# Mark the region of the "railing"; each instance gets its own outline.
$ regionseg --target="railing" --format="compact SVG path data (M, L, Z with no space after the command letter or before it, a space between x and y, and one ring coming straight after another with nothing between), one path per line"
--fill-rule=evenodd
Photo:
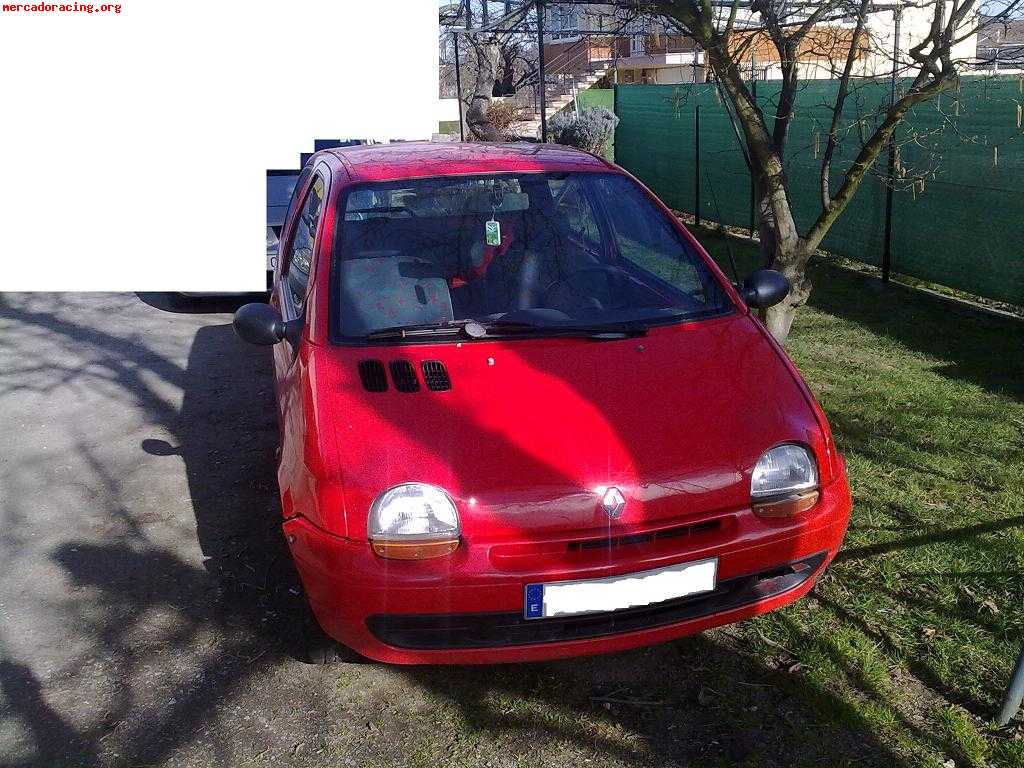
M570 44L556 55L546 60L546 81L544 85L545 103L568 94L575 94L577 80L593 71L595 62L605 62L609 59L599 59L593 56L593 45L589 38L584 37ZM524 107L532 109L536 115L540 112L541 85L535 72L534 78L516 94L515 101Z
M678 53L693 53L694 49L692 42L688 43L684 42L680 43L672 42L676 35L664 35L665 42L658 45L650 46L646 37L634 37L633 41L640 41L639 47L631 42L630 54L627 59L650 58L653 63L655 57Z
M548 72L548 90L554 92L549 94L556 97L565 94L575 87L576 82L584 72L591 72L593 63L592 53L593 49L590 38L584 37L570 45L546 62L546 68Z

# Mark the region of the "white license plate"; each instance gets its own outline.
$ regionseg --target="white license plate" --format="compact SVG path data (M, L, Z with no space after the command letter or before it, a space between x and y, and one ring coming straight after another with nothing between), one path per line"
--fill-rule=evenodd
M715 590L718 558L678 564L652 570L596 579L529 584L525 588L524 615L527 619L543 618L587 613L604 612L649 605L686 596Z

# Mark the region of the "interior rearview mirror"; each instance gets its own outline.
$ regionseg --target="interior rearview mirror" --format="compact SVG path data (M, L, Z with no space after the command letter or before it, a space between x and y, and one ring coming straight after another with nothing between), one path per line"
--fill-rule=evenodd
M297 328L292 325L300 321L285 322L281 317L277 310L265 303L250 303L241 307L236 311L233 322L233 327L238 336L247 342L258 345L273 345L286 338L294 341L293 337Z
M770 269L760 269L750 274L743 283L741 294L747 305L753 308L764 309L775 305L784 300L789 293L791 288L789 280L778 271Z

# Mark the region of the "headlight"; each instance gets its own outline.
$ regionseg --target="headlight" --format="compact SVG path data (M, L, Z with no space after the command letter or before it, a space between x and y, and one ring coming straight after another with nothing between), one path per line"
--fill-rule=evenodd
M408 483L393 487L382 493L371 505L368 521L368 534L375 552L382 557L401 559L420 559L445 555L455 550L459 545L460 525L458 514L452 499L441 488L421 483Z
M751 495L754 511L762 516L781 517L788 516L811 509L818 500L818 472L813 454L802 446L794 444L784 444L772 448L762 455L755 466L751 481Z

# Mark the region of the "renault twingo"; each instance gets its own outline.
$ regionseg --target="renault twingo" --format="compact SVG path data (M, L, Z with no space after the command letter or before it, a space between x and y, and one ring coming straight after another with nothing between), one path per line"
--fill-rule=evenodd
M235 328L245 340L272 346L281 432L279 478L284 532L315 616L327 634L365 657L392 663L486 663L547 659L613 651L666 641L779 608L808 592L841 546L852 504L844 468L823 413L789 359L751 311L784 299L789 286L779 273L760 269L737 290L671 212L627 172L595 156L554 145L401 143L325 150L313 156L300 178L287 216L270 304L248 304L236 313Z

